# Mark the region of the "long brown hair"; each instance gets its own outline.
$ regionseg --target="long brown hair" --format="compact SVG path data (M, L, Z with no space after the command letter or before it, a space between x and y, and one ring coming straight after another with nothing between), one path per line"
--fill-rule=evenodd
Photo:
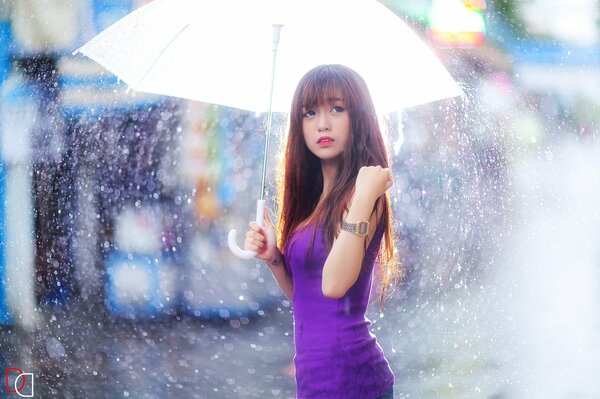
M376 166L389 167L389 160L373 103L365 82L354 70L341 65L321 65L307 72L300 81L293 97L287 139L282 145L283 156L280 161L283 167L278 168L277 188L278 198L278 247L284 248L299 225L310 216L312 221L322 221L325 234L325 244L329 251L341 225L342 219L354 192L355 183L359 170L363 166ZM326 102L341 95L350 117L350 141L347 149L341 153L340 160L332 188L319 207L315 210L323 189L323 179L320 159L310 152L304 139L302 128L303 116L303 108L308 109ZM379 297L382 309L384 299L388 286L395 285L401 274L394 245L395 239L392 227L392 216L389 192L377 199L373 212L381 208L383 212L384 236L378 254L381 287ZM311 256L317 227L314 225L309 250Z

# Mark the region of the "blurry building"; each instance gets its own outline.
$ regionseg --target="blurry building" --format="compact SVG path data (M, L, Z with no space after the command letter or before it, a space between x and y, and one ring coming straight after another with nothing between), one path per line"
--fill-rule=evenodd
M79 188L97 186L106 177L96 174L97 180L81 184L81 172L110 170L107 164L113 160L100 155L101 150L109 151L105 144L110 141L111 129L101 124L102 119L126 120L127 116L142 121L138 111L143 108L145 114L159 114L164 100L149 96L125 94L125 88L96 66L72 56L74 50L97 32L141 3L136 1L80 0L19 1L3 2L2 11L6 22L2 37L6 44L3 59L8 67L3 70L1 134L2 160L6 165L7 218L4 225L4 243L8 253L4 274L9 301L18 322L28 324L23 318L25 314L32 315L34 305L45 302L63 303L75 293L98 294L102 286L102 266L99 262L98 229L83 231L84 219L90 215L95 218L103 212L97 207L84 207L85 203L100 204ZM96 130L81 121L91 116ZM113 131L113 140L123 140L120 133ZM150 122L149 131L157 131L155 122ZM14 290L16 297L9 299Z
M23 200L11 202L13 219L7 221L6 246L13 261L3 270L21 278L21 286L8 278L6 286L22 297L12 299L15 314L32 313L38 304L67 305L72 298L102 302L112 312L127 317L152 317L181 310L195 316L222 317L257 313L261 307L281 300L281 295L268 270L254 260L240 261L227 250L226 234L233 225L243 228L254 213L255 203L248 196L248 181L261 162L264 116L130 91L122 82L94 62L72 52L103 29L147 1L133 0L29 0L3 3L11 35L6 57L8 76L3 87L4 122L0 138L5 163L9 158L7 187L12 196ZM17 171L21 184L10 183L10 176Z

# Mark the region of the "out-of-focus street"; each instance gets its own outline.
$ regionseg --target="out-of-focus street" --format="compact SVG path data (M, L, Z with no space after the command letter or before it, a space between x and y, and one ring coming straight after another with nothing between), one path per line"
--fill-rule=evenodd
M72 52L127 14L146 5L150 1L80 0L22 0L0 3L0 63L0 367L5 372L0 397L17 398L35 388L33 398L295 398L293 304L285 298L265 263L234 257L228 246L228 230L238 228L238 240L254 214L262 161L266 161L266 202L274 223L279 210L277 180L290 115L275 112L268 153L263 154L268 114L133 89L94 61ZM600 193L600 126L598 1L579 0L562 4L543 0L527 1L416 0L412 2L379 1L420 37L465 92L463 97L446 98L380 115L395 185L389 190L399 258L405 275L380 313L377 301L366 312L395 376L394 398L431 399L600 399ZM196 62L220 64L216 56L192 49ZM379 276L375 272L371 299L376 299Z

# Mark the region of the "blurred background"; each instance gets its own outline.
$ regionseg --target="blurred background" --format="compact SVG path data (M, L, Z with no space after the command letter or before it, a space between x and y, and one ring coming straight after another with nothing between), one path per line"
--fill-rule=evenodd
M91 61L71 52L146 0L4 0L0 5L0 368L5 374L0 396L19 397L12 390L20 373L33 373L36 397L79 398L295 398L292 307L263 263L235 258L226 247L229 228L245 229L255 212L266 116L231 108L128 91L123 83ZM600 2L593 0L496 0L379 0L406 21L430 45L468 95L466 100L440 101L387 115L395 184L392 193L398 247L406 276L382 311L372 305L367 315L395 374L395 396L401 398L600 398L597 370L600 365L600 147L598 130L600 121ZM274 210L274 160L285 130L286 115L276 115L268 189L269 207Z

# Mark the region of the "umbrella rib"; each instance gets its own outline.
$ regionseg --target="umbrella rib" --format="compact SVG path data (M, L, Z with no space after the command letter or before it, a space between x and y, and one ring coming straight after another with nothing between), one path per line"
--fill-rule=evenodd
M158 61L162 56L165 52L173 43L190 25L188 22L176 35L175 34L167 44L160 52L156 58L152 61L152 63L141 78L137 85L136 84L136 89L141 86L144 81L150 72L154 67Z

